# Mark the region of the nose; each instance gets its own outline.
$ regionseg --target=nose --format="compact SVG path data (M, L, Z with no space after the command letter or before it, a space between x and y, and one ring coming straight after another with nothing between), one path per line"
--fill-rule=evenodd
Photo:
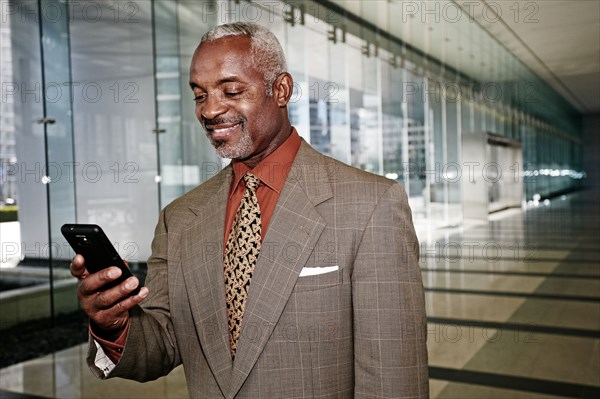
M205 101L201 110L201 115L206 119L211 120L223 114L227 111L226 105L220 96L216 92L208 95Z

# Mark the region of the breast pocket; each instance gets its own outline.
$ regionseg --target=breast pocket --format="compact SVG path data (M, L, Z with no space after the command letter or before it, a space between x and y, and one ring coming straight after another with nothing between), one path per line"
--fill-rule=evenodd
M343 284L343 269L338 268L334 270L321 273L320 274L319 269L325 269L328 267L308 267L303 270L297 280L294 289L292 293L296 293L326 289ZM308 269L309 275L301 275ZM311 275L309 273L317 273Z
M298 277L296 283L271 339L292 346L318 342L334 343L341 337L346 337L351 329L352 318L350 314L351 304L348 300L350 296L350 280L346 268L341 267L337 270L322 274ZM305 350L312 351L310 344Z

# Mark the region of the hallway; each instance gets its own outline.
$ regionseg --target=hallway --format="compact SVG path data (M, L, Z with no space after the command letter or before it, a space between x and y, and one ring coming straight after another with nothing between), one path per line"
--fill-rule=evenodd
M600 396L600 241L598 197L588 192L582 192L554 200L550 204L523 213L519 212L448 238L439 244L436 254L422 254L422 266L429 320L428 340L432 398L546 398L555 397L596 398ZM461 244L462 253L455 251Z
M421 246L421 262L429 317L428 338L431 398L481 399L532 398L600 398L600 239L598 193L580 192L553 199L550 204L523 212L510 210L493 216L488 224L473 226L460 233L449 233L435 244ZM59 398L186 398L187 394L182 369L178 369L165 378L145 384L122 380L98 381L88 371L84 361L86 348L82 345L0 370L0 398L11 398L6 391Z

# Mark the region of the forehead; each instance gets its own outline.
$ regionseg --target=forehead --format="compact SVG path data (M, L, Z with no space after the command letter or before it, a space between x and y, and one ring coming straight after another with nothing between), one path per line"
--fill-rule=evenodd
M262 79L262 75L252 63L251 50L251 42L249 37L241 35L239 36L231 36L222 38L201 44L196 50L192 58L190 70L190 81L197 84L216 83L221 80L233 78L233 80L250 81L258 80Z

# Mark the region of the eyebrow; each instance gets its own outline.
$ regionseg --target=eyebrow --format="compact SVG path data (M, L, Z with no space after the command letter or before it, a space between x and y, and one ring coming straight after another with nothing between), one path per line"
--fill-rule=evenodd
M234 82L237 83L244 83L236 76L230 76L232 77L227 77L219 80L216 82L216 86L223 85L221 84ZM202 86L197 83L193 81L189 81L189 84L192 89L196 88L204 90Z

